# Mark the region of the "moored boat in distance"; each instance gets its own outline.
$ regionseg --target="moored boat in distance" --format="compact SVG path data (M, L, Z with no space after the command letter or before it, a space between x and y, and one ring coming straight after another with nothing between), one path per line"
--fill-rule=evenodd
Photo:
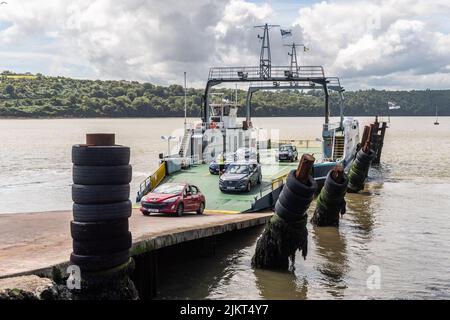
M434 125L439 125L438 116L438 108L436 104L436 119L434 123Z

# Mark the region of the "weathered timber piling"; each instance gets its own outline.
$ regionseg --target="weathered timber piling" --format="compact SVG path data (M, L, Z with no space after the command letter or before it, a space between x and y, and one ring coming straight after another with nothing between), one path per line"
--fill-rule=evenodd
M315 160L313 156L304 154L300 161L298 169L291 171L283 188L275 207L275 213L266 226L262 235L258 240L255 253L252 259L252 266L258 268L280 270L288 270L290 261L292 267L294 266L296 250L300 250L305 259L307 254L308 232L306 228L307 222L307 211L317 189L317 184L310 173Z
M367 178L370 167L375 154L373 150L371 150L371 142L372 130L370 126L366 126L364 131L363 138L361 145L361 149L357 153L356 157L349 172L348 177L349 182L347 192L352 193L356 193L364 189L365 182Z
M375 151L375 156L372 162L372 164L380 164L382 151L383 148L385 135L387 127L387 122L378 123L378 117L376 117L376 119L372 127L373 133L372 131L371 145L371 149Z
M72 292L74 299L136 299L138 293L129 277L135 265L129 255L129 250L132 244L132 236L129 230L128 218L132 215L132 204L129 199L132 168L129 164L130 158L130 148L123 146L115 145L115 136L111 134L87 134L85 145L73 145L72 150L73 174L72 198L74 202L73 207L73 220L71 224L71 233L73 240L73 252L70 258L71 264L80 268L80 274L73 275L80 277L81 287L73 288Z
M369 126L365 126L363 131L363 135L362 136L361 141L357 146L357 152L362 149L370 138L371 131Z
M344 171L344 167L339 164L333 170L329 172L323 188L322 189L317 199L316 209L312 218L311 223L317 226L339 226L340 215L345 214L346 210L345 193L346 195L348 184L348 178Z

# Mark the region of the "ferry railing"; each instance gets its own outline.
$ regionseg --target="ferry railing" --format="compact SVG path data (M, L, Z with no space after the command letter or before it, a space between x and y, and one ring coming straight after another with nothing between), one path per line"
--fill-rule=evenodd
M202 162L199 157L199 155L195 155L191 156L187 156L183 157L177 156L166 157L164 158L165 162L167 162L168 173L169 175L176 172L183 170L181 169L186 169L192 166L198 165L202 163Z
M340 79L336 77L328 77L327 79L328 83L327 87L332 90L339 91L341 92L345 89L341 86Z
M335 156L335 152L336 136L336 129L335 129L331 131L332 133L332 149L331 154L333 159Z
M192 123L186 123L185 126L185 130L193 130L195 129L195 125Z
M291 79L285 78L287 79L277 79L274 84L273 82L261 81L261 79L257 79L251 82L249 88L253 90L257 89L259 90L263 90L267 89L272 90L277 88L284 89L291 89L295 90L300 89L312 89L316 88L316 83L307 80Z
M147 194L153 190L163 181L166 176L166 163L167 162L163 161L158 169L151 175L144 180L140 185L139 190L137 194L136 201L137 202L141 201L142 197L143 197Z
M201 162L198 155L193 155L195 156L190 156L181 158L182 167L196 166L197 165L201 164Z
M322 66L300 66L297 72L299 77L310 78L320 78L325 77L325 75L324 70Z
M282 185L282 184L279 185L274 187L273 185L269 185L263 188L264 187L260 187L259 192L259 198L258 197L257 195L255 198L255 200L257 200L261 198L265 196L268 192L272 192L273 191Z
M341 128L341 123L339 122L334 122L332 123L324 124L323 127L323 129L329 131L339 129Z
M260 67L214 67L209 70L209 80L226 80L231 81L254 80L271 78L282 79L301 79L318 78L322 79L325 78L324 70L322 66L300 66L296 71L292 71L291 66L272 66L271 69L270 78L261 73Z
M178 149L178 153L181 157L185 156L186 152L188 152L189 146L189 142L191 135L194 129L186 128L184 132L184 134L179 143Z
M291 144L301 149L316 148L320 148L322 143L322 141L321 140L303 139L281 139L279 140L278 141L278 145L280 146L286 144ZM271 143L276 145L277 141L272 141L273 142Z
M286 183L286 181L288 174L281 176L272 180L271 183L271 187L272 191L280 187Z

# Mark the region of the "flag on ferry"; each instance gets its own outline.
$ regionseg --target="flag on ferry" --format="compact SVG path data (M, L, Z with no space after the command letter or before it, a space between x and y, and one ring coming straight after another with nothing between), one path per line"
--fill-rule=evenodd
M397 110L401 108L401 107L394 102L388 101L388 106L389 110Z
M287 36L292 36L292 30L288 30L280 29L282 38L289 37Z

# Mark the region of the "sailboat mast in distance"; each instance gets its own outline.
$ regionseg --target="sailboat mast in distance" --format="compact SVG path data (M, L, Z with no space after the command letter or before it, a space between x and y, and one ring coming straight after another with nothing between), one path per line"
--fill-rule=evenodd
M439 125L438 118L438 107L436 103L436 122L435 120L434 125Z

